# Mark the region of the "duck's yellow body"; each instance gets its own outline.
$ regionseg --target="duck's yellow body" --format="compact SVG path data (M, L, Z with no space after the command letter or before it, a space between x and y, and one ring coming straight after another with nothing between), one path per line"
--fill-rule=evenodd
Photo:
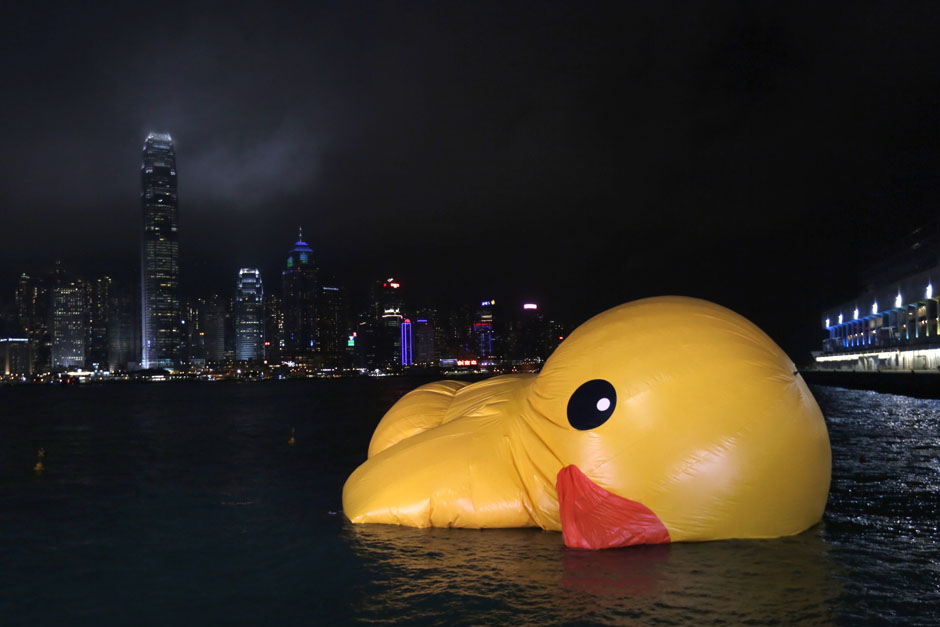
M501 376L473 384L445 380L420 387L402 398L379 423L369 448L369 459L348 478L342 495L345 514L355 523L376 522L415 526L496 527L532 526L563 531L566 545L594 548L652 542L777 537L801 532L820 520L828 496L831 462L828 434L820 409L790 360L759 328L729 310L705 301L678 297L662 297L632 302L602 313L582 325L561 344L538 375Z

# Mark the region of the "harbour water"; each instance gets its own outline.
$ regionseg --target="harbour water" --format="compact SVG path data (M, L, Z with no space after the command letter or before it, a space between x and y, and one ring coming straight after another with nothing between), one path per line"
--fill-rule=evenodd
M824 521L803 535L775 540L709 542L591 552L565 549L560 534L531 530L421 530L381 526L352 526L341 514L341 488L347 475L363 460L374 424L395 399L420 382L403 378L237 384L143 384L59 387L33 386L0 388L0 615L3 625L120 624L309 624L313 623L552 624L564 623L717 624L937 624L940 613L940 401L826 387L812 388L828 421L833 448L833 483ZM39 447L46 449L43 474L33 472Z

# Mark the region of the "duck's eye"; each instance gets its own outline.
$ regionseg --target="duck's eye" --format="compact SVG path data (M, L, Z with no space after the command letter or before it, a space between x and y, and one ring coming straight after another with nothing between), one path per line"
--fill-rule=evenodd
M612 414L616 405L616 392L613 386L607 380L595 379L583 383L570 397L567 408L567 415L570 425L579 430L589 430L604 424Z

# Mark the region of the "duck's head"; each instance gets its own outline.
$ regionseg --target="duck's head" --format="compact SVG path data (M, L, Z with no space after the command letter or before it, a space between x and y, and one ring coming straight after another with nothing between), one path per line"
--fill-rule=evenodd
M632 302L601 313L576 329L549 358L531 389L529 399L533 411L529 423L561 463L556 482L565 544L595 548L647 542L787 536L804 530L820 520L829 490L831 457L827 430L819 408L791 360L765 333L744 318L718 305L690 298L662 297Z

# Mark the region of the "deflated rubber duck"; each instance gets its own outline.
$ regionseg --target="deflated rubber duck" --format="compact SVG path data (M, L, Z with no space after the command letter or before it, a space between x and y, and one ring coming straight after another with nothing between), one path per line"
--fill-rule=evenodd
M755 325L726 308L705 301L682 297L659 297L630 302L595 316L575 330L554 352L538 375L506 375L474 383L442 381L423 386L402 397L380 421L370 442L368 459L350 475L343 489L343 509L352 523L385 523L424 527L539 527L562 532L566 546L593 549L645 544L737 538L770 538L796 534L819 522L826 505L831 473L831 452L826 425L817 403L785 353Z

